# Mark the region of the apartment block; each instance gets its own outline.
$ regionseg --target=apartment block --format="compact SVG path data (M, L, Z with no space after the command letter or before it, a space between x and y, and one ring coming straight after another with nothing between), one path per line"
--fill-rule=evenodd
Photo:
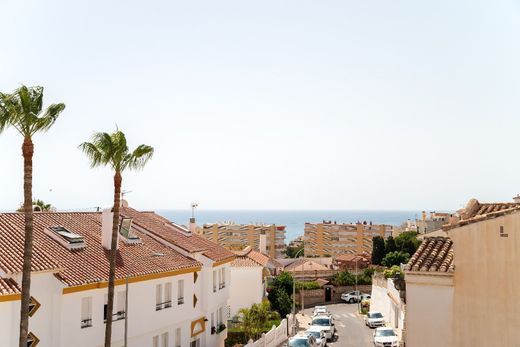
M273 258L281 258L285 249L285 226L279 226L272 224L246 224L224 223L217 223L213 224L204 224L201 235L207 239L227 248L231 250L241 250L248 246L255 250L262 252Z
M335 256L347 253L353 254L372 253L372 237L379 236L386 238L392 235L393 226L387 225L377 225L367 222L352 224L340 224L330 221L324 221L321 223L305 223L304 233L305 235L304 251L306 256Z
M112 346L149 347L223 347L227 336L226 322L229 317L230 265L235 257L233 253L152 212L141 212L122 206L117 247L116 275L112 332ZM113 215L110 208L100 212L35 212L30 321L27 346L50 347L99 347L103 346L107 309L107 288L109 264L107 253L111 245ZM1 346L17 346L23 254L24 213L0 213L0 326ZM128 344L123 340L127 330Z

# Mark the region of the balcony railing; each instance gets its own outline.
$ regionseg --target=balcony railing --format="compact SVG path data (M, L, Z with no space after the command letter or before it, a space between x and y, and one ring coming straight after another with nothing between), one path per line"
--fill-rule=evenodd
M213 285L213 292L216 292L217 290L217 289L216 285Z
M92 320L90 317L89 319L85 319L81 320L81 328L93 327L92 326Z
M126 316L125 311L119 311L113 314L113 322L125 319ZM104 320L104 323L106 323L106 317Z
M157 311L168 308L172 307L172 302L171 300L160 303L156 303L156 311Z
M221 289L225 288L225 283L220 283L219 285L219 289Z
M184 303L184 298L183 297L179 297L178 300L178 305L180 305Z
M222 323L220 324L219 324L216 330L216 333L219 334L226 329L226 325Z

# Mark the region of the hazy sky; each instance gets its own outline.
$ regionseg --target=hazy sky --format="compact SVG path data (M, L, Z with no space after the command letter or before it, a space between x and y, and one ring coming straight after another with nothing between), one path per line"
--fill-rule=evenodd
M23 84L45 86L45 103L64 102L68 107L49 133L35 136L34 195L64 209L106 206L112 202L112 174L109 169L90 170L87 159L76 147L95 131L112 131L117 126L127 134L132 147L144 143L155 147L156 155L143 172L125 174L123 182L131 205L140 208L189 208L190 201L198 201L202 207L217 209L456 209L473 196L485 201L505 201L520 191L520 2L512 1L247 1L0 1L0 91L8 92ZM21 136L11 130L0 135L0 209L14 209L22 200Z

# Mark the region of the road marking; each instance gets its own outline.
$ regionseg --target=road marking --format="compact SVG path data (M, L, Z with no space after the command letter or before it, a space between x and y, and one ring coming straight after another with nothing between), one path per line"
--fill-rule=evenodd
M341 315L345 318L348 318L348 315L347 314L343 314Z
M349 317L350 316L354 318L356 318L356 315L352 313L349 313Z

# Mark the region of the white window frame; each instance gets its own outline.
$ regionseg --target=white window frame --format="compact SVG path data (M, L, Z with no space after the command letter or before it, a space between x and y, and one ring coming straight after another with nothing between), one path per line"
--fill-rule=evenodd
M156 284L156 301L155 310L158 311L163 309L163 299L162 301L163 295L162 284Z
M91 327L93 326L92 321L92 297L90 296L91 297L86 297L82 298L81 303L81 329Z
M164 284L164 298L163 307L164 309L172 307L172 283L170 282L168 282Z
M184 304L185 300L184 299L184 281L185 280L181 279L179 280L178 281L178 288L177 299L178 305L180 305Z

